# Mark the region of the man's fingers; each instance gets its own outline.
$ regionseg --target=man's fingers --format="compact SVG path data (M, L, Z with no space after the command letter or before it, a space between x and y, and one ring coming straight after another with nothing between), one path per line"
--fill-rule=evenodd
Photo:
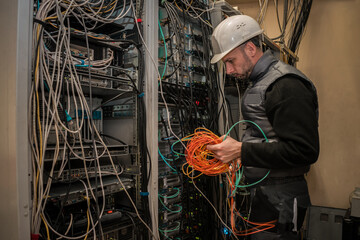
M219 149L218 145L220 144L217 144L213 145L207 145L207 149L210 151L217 151Z
M207 149L210 151L213 151L214 145L207 145Z

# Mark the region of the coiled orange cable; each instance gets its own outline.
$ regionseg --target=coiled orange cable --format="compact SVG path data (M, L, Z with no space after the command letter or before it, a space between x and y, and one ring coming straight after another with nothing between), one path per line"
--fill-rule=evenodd
M207 145L211 144L217 144L223 141L215 134L209 130L205 128L197 128L194 133L182 139L182 141L188 141L185 152L185 157L187 161L183 166L183 170L184 174L191 178L195 178L189 175L195 170L202 172L197 177L203 174L210 176L213 176L228 172L229 168L229 164L225 164L214 157L212 152L207 149ZM188 165L187 169L185 172L184 167L187 163Z

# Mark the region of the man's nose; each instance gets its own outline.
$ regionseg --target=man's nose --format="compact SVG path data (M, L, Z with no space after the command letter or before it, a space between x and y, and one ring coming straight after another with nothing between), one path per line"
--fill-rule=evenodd
M226 72L229 76L230 75L234 73L234 66L233 68L232 64L226 63Z

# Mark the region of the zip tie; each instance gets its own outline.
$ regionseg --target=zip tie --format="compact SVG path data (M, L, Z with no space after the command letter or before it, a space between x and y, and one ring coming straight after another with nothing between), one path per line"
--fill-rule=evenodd
M140 192L140 196L144 196L142 197L147 196L149 195L149 192Z
M144 96L144 92L143 92L139 94L138 97L141 98Z

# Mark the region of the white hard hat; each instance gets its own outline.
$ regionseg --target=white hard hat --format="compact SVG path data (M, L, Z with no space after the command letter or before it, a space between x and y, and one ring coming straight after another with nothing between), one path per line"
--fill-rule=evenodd
M262 34L263 30L262 30L257 22L252 18L248 16L244 15L236 15L227 18L218 25L215 29L212 35L212 43L214 55L212 59L211 58L211 63L215 63L222 59L226 55L238 46L256 36Z

